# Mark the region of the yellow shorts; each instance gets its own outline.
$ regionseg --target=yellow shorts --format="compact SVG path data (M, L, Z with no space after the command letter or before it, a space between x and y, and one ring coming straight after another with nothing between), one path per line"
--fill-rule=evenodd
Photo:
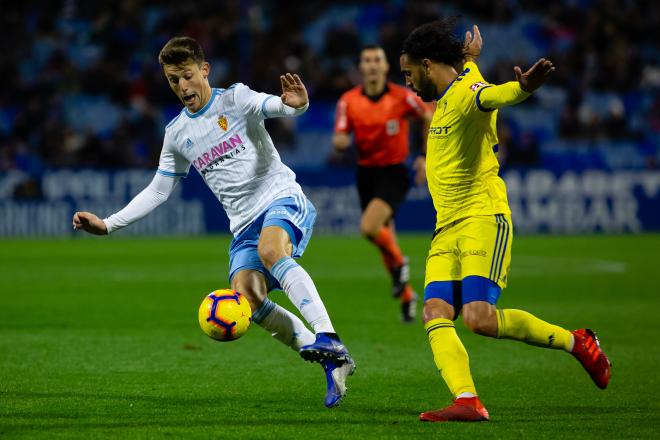
M507 278L510 266L513 231L510 215L502 214L493 215L473 216L456 221L440 229L434 236L426 263L425 286L434 281L456 281L474 275L487 278L495 282L502 288L506 287Z

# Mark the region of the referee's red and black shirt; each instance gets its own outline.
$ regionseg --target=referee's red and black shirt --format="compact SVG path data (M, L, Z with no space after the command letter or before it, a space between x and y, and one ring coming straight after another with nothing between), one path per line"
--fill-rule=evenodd
M426 106L420 98L410 90L402 86L388 82L383 95L372 97L366 95L362 86L357 86L344 93L338 101L335 118L335 132L353 133L355 144L358 150L358 166L377 167L403 163L407 158L409 151L409 126L408 117L421 118L427 111Z

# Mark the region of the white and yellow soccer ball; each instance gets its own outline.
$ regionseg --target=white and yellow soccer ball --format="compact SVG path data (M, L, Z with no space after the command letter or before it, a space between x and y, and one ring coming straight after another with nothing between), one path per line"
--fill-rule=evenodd
M249 328L251 321L251 308L245 296L231 289L221 289L208 294L203 300L199 308L198 317L200 325L205 334L214 339L220 341L231 341L239 338L245 334Z

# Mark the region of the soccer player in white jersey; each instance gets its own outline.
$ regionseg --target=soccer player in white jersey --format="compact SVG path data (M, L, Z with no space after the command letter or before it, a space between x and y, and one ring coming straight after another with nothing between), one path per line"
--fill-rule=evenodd
M90 212L75 212L73 219L74 229L100 235L109 234L147 215L168 198L179 180L186 175L192 165L221 203L230 219L230 229L234 236L229 250L230 258L229 276L231 287L245 295L253 311L253 321L271 333L276 339L295 350L306 360L320 363L324 369L328 385L324 403L328 407L337 406L346 393L345 381L355 368L353 360L335 332L325 307L310 276L294 259L302 255L311 237L316 211L295 180L295 174L282 163L263 122L267 117L298 116L308 108L308 98L305 86L297 75L281 75L282 97L253 91L240 82L227 88L211 88L208 81L210 67L198 42L188 37L175 37L165 44L159 55L159 60L171 88L184 105L184 109L166 128L158 170L152 182L120 211L102 220ZM272 289L282 289L312 328L313 334L298 317L270 300L267 295Z

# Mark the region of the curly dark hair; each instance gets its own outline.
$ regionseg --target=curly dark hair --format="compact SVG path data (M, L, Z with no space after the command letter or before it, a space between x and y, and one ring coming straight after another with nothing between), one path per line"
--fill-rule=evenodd
M162 65L179 65L187 62L188 61L192 61L199 65L201 65L205 60L204 52L200 45L195 39L184 36L179 36L169 40L162 49L159 54L159 63Z
M413 59L420 60L425 58L452 66L459 64L462 60L464 55L463 43L453 32L457 21L457 17L446 17L417 27L406 39L403 45L402 54L406 54Z

